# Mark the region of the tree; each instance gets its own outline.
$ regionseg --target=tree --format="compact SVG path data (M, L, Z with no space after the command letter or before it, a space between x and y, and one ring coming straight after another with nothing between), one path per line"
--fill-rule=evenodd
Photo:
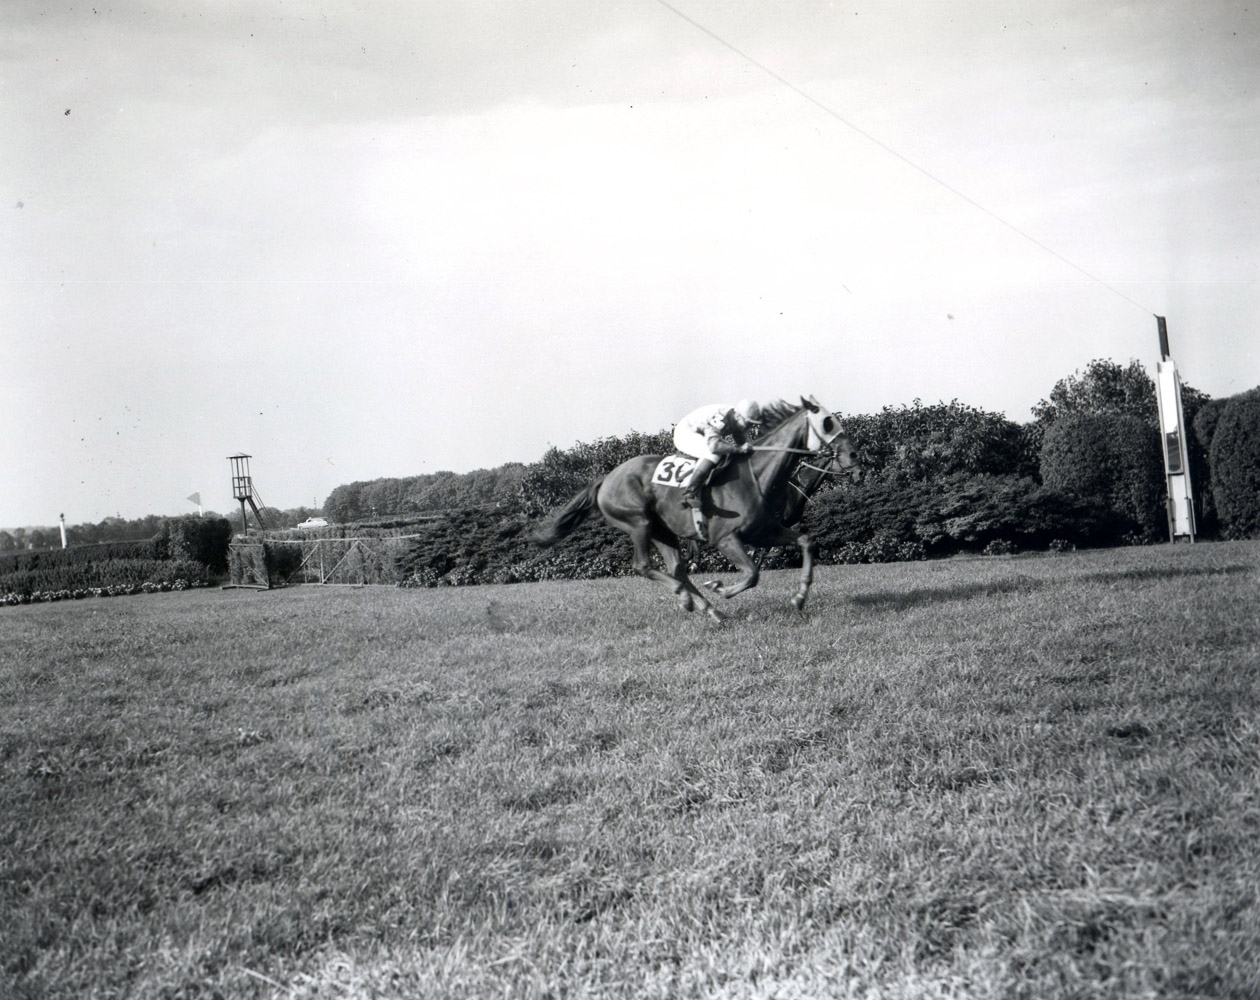
M365 519L360 504L360 491L366 484L362 482L356 482L335 487L325 501L324 506L325 515L330 521L340 524L353 523Z
M27 536L27 542L33 549L51 549L60 547L60 530L56 528L34 528Z
M1133 358L1125 368L1110 360L1097 359L1090 362L1084 373L1078 372L1056 383L1048 399L1043 399L1033 407L1034 422L1044 431L1059 418L1071 414L1101 415L1105 414L1129 416L1157 425L1158 417L1155 383L1140 362Z
M290 513L272 507L262 506L260 509L263 521L267 530L293 527L297 522ZM235 532L242 532L242 513L239 507L226 517ZM250 508L246 516L247 527L255 530L258 526L257 517Z
M1155 383L1140 362L1133 359L1124 367L1110 360L1096 359L1083 371L1057 382L1048 399L1043 399L1033 408L1034 422L1028 429L1038 451L1049 429L1058 419L1072 414L1099 416L1129 416L1157 430L1160 425ZM1206 425L1214 424L1215 414L1211 397L1189 385L1182 383L1181 395L1191 479L1198 506L1200 532L1211 532L1215 525L1215 513L1209 489L1210 478L1207 445L1198 426L1198 415L1204 411Z

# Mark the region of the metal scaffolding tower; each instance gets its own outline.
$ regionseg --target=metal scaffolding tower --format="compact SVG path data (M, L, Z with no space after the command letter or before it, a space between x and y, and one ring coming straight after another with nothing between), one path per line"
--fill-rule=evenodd
M229 457L232 469L232 485L234 498L241 503L242 521L243 531L248 531L248 524L246 512L246 503L251 508L260 529L266 530L265 522L261 512L262 500L254 488L249 469L249 455L239 454Z

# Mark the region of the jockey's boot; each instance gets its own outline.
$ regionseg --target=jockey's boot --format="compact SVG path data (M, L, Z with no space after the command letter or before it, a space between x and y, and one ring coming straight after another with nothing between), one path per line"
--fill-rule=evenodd
M700 512L702 505L700 491L707 482L709 476L716 464L710 459L701 457L697 462L683 491L681 501L683 506Z

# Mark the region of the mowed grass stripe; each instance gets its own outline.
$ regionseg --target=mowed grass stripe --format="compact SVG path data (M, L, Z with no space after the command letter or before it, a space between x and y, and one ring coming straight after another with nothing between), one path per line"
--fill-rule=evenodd
M420 591L299 588L274 592L196 592L5 609L1 650L0 925L5 942L0 994L19 996L773 996L1252 996L1260 993L1259 861L1260 544L1224 543L1021 558L822 568L806 615L788 610L794 574L774 573L726 606L736 616L720 629L638 579Z

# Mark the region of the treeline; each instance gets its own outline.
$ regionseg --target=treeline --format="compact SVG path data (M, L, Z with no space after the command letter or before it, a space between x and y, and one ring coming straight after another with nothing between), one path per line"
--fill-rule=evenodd
M108 517L97 523L87 522L67 526L67 544L71 547L151 539L162 532L169 521L178 521L187 516L151 515L139 518ZM61 549L60 527L37 527L0 530L0 553ZM311 517L324 516L319 509L303 506L285 510L269 507L261 508L268 529L292 528ZM225 520L238 532L243 530L240 509L225 515L206 510L201 517L206 521ZM249 527L257 527L251 511Z
M518 498L521 481L528 467L520 463L509 463L491 470L484 469L462 474L446 471L401 478L387 478L353 483L336 487L325 501L322 515L332 522L344 524L479 507L514 509Z
M108 517L97 523L67 525L67 542L72 545L94 545L104 543L148 539L159 533L168 518L164 516L153 515L137 519L126 519L119 517ZM60 526L50 527L18 528L10 530L0 530L0 552L61 548Z

